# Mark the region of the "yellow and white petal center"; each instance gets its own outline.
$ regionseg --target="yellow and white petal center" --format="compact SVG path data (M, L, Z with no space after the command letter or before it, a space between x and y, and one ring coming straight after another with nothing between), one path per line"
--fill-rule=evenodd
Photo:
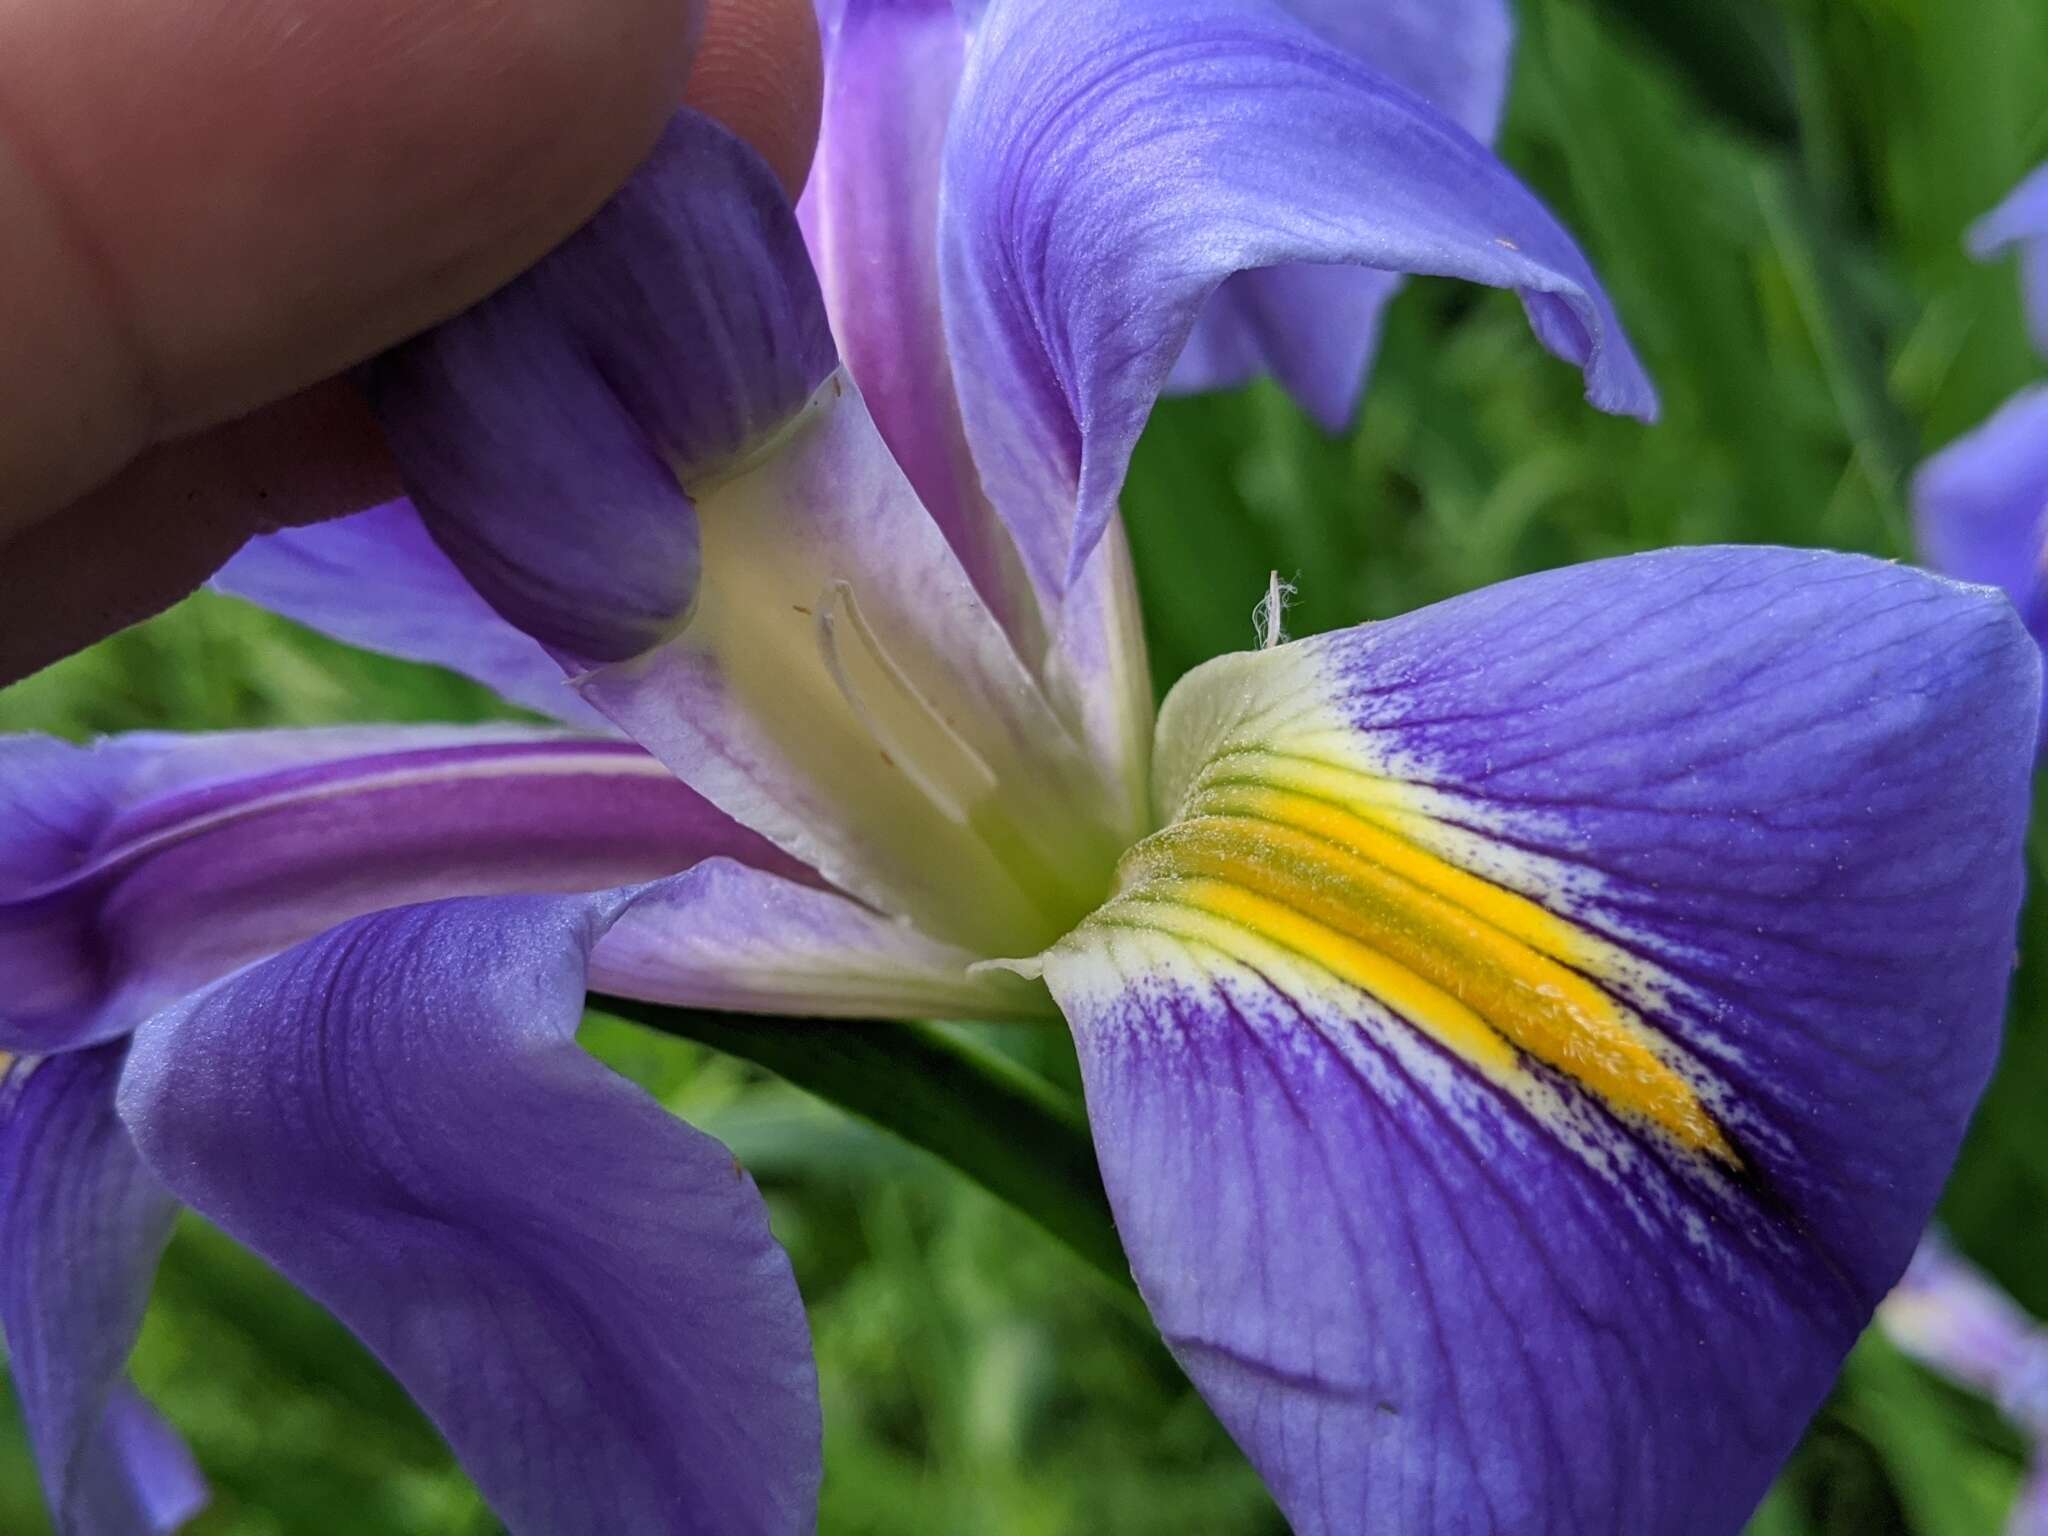
M1114 896L1054 951L1076 959L1120 936L1170 940L1261 973L1311 1016L1350 1017L1361 996L1521 1098L1534 1062L1597 1101L1618 1118L1732 1170L1740 1162L1702 1087L1706 1077L1640 1005L1659 990L1652 967L1554 906L1503 882L1502 868L1520 856L1446 813L1437 793L1409 778L1328 711L1312 644L1226 659L1189 675L1160 717L1158 805L1170 820L1124 855Z

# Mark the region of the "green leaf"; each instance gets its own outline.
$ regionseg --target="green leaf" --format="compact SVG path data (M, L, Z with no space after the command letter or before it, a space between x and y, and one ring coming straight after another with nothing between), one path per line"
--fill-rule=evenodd
M1960 1394L1931 1391L1931 1379L1874 1330L1859 1343L1846 1366L1839 1400L1841 1416L1877 1448L1914 1530L1925 1536L1977 1536L2003 1528L2022 1474L2018 1457L1994 1425L1985 1433L1988 1411Z
M1699 0L1679 6L1667 0L1595 0L1595 6L1657 50L1707 108L1748 133L1782 144L1797 137L1800 122L1791 55L1778 16L1764 0Z

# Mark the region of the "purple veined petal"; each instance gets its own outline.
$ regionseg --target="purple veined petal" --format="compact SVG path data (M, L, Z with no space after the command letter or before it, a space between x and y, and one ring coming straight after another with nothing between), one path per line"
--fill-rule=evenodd
M1232 275L1210 298L1168 380L1168 393L1234 387L1268 371L1329 431L1340 431L1351 419L1379 338L1384 307L1400 286L1398 275L1350 267L1283 266ZM1484 144L1492 142L1505 102L1513 40L1513 21L1503 0L1286 0L1287 9L1327 40L1425 101Z
M1046 957L1044 976L1075 1029L1104 1178L1142 1291L1169 1342L1302 1532L1627 1531L1634 1536L1713 1536L1738 1530L1918 1238L1992 1064L2014 943L2039 681L2037 652L1998 595L1855 556L1708 548L1609 561L1514 581L1385 623L1209 664L1185 679L1163 708L1155 790L1168 827L1126 856L1118 896Z
M876 433L858 391L837 374L801 420L741 472L696 492L706 574L698 609L680 635L648 654L580 677L582 695L706 797L850 894L980 957L1034 954L1102 898L1118 850L1137 835L1146 799L1141 757L1106 770L987 608Z
M324 524L284 530L251 540L211 581L214 587L361 648L449 668L481 682L513 702L589 731L613 728L569 689L562 668L538 642L499 615L472 587L426 529L410 502L398 501Z
M947 147L940 250L946 309L964 417L983 479L1043 595L1063 592L1110 520L1134 442L1206 299L1231 273L1304 261L1453 276L1519 291L1541 342L1585 369L1589 399L1602 408L1649 416L1655 397L1583 255L1536 198L1477 142L1423 102L1320 38L1277 4L1228 0L1110 0L1078 9L1044 0L995 0L977 28Z
M817 1385L801 1300L756 1188L727 1151L576 1047L590 946L632 895L476 899L400 909L358 919L174 1005L137 1031L118 1103L144 1157L179 1197L271 1262L350 1326L422 1405L514 1536L609 1536L621 1532L757 1536L813 1530L821 1445Z
M2048 386L2034 386L2018 394L1982 425L1928 459L1916 473L1911 489L1916 535L1922 558L1931 568L1961 580L1996 586L2008 595L2038 642L2048 643L2048 453Z
M2009 249L2018 248L2030 334L2039 352L2048 357L2048 163L2042 164L2016 187L2004 202L1972 228L1967 239L1971 253L1980 260L1989 260Z
M688 617L698 581L697 531L685 486L747 454L799 410L837 363L821 300L797 224L771 172L753 151L709 120L685 110L670 123L649 160L593 221L529 271L476 307L382 356L365 369L365 383L423 521L454 564L494 609L556 654L584 666L622 659L651 647Z
M599 942L591 958L594 990L670 1005L767 1014L861 1018L959 1018L1040 1022L1057 1017L1042 988L996 968L975 970L980 955L931 939L903 920L887 917L846 897L727 859L708 859L645 895Z
M120 738L86 749L34 737L0 740L0 971L9 981L0 1009L0 1049L50 1051L117 1037L181 994L363 912L437 897L500 892L600 889L641 882L715 855L737 856L799 878L804 871L705 803L637 747L506 728L388 730Z
M205 1504L206 1491L187 1450L126 1382L126 1363L139 1331L151 1283L176 1213L176 1204L139 1159L113 1108L125 1047L115 1046L12 1065L0 1079L0 1327L5 1329L11 1371L55 1526L67 1536L133 1536L174 1531Z
M837 344L882 438L985 601L1027 656L1043 650L1043 624L1005 528L983 493L960 419L940 306L938 258L939 180L945 131L965 59L965 31L949 0L843 0L825 28L825 92L818 149L801 211Z

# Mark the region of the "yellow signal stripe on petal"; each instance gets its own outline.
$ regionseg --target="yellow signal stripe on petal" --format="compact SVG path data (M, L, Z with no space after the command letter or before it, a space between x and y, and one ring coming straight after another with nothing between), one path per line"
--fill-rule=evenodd
M1280 948L1376 999L1490 1076L1516 1071L1519 1053L1556 1069L1629 1119L1654 1125L1682 1146L1734 1166L1739 1160L1696 1090L1656 1049L1659 1036L1633 1007L1589 979L1610 947L1540 904L1458 866L1395 829L1421 814L1400 805L1399 782L1298 758L1259 756L1251 760L1220 760L1198 779L1174 823L1132 849L1119 869L1119 896L1102 915L1158 928L1159 904L1183 907ZM1151 922L1125 903L1151 907Z

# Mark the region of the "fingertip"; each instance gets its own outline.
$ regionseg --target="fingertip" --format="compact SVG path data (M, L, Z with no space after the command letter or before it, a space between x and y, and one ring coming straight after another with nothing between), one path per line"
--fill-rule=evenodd
M813 0L709 0L699 49L684 95L686 104L716 119L759 151L795 201L807 178L819 130L823 75L822 52Z
M646 153L681 96L701 29L701 0L614 0L564 7L513 0L247 0L232 7L166 5L160 0L68 0L0 8L0 96L13 157L30 168L64 245L39 294L10 285L14 305L62 304L68 313L12 349L3 366L19 380L61 380L92 370L81 337L109 355L108 371L146 382L146 411L129 410L88 442L63 430L94 406L76 390L45 390L34 421L0 438L22 442L29 465L0 464L9 477L68 500L78 473L103 474L139 450L241 415L337 371L458 310L518 273L592 214ZM23 267L18 230L0 230L0 273Z
M89 644L159 612L200 586L256 532L320 521L394 499L402 493L395 465L367 405L351 384L333 379L249 415L146 453L67 510L0 541L0 687Z

